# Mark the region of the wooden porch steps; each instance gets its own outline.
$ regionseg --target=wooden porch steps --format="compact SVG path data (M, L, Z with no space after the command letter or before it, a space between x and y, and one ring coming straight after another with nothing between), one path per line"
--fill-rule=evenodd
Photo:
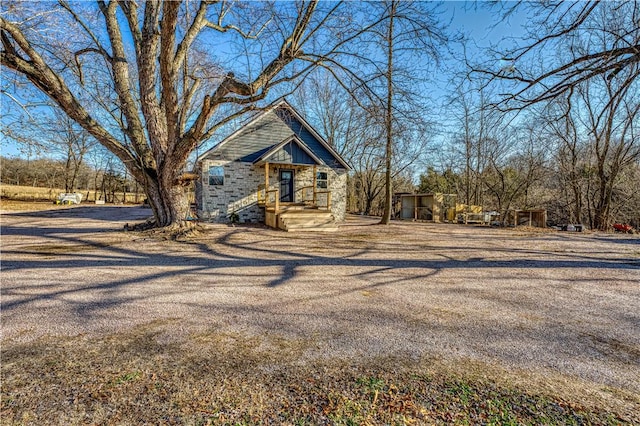
M288 231L311 231L332 232L338 230L333 214L329 211L314 209L288 209L278 215L278 228Z

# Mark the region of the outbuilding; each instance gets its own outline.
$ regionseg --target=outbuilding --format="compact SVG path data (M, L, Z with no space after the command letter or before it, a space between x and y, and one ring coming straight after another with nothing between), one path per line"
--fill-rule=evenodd
M400 216L401 219L417 220L439 222L452 221L453 217L449 218L448 214L452 207L455 212L456 202L456 194L428 193L420 193L418 194L400 194L401 207Z

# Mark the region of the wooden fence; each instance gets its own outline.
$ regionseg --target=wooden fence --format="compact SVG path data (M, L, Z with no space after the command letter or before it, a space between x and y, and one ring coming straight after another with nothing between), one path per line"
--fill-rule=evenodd
M13 200L30 201L54 201L60 193L67 192L63 189L59 188L48 188L0 184L0 197ZM116 192L112 193L108 193L106 201L116 203L142 203L146 197L143 193L131 193ZM81 193L83 202L94 202L101 199L104 200L104 197L101 191L89 190L76 190L77 193Z

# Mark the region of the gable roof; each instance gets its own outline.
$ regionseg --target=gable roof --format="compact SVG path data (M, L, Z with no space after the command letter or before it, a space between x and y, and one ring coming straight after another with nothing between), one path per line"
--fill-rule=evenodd
M278 144L254 161L254 164L261 164L267 162L283 162L297 164L311 164L324 165L325 163L320 159L295 135Z
M264 161L288 143L293 143L294 150L298 148L318 164L325 164L334 168L352 169L344 160L297 112L294 108L285 101L281 102L263 111L250 120L238 130L209 150L198 157L198 162L208 157L236 161L250 162L254 163Z

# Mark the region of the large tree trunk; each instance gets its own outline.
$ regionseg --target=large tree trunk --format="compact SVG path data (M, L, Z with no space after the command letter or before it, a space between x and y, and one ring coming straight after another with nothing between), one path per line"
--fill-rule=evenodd
M369 215L371 215L372 202L372 198L370 196L366 196L365 199L364 214L368 216Z
M189 212L189 206L188 199L183 186L177 185L163 191L157 190L157 186L152 185L147 188L147 193L150 205L154 213L155 223L156 227L165 227L176 228L184 226Z
M142 183L150 206L153 212L155 221L154 226L157 227L180 228L186 226L189 212L189 201L186 187L179 177L178 173L171 171L165 176L145 176L146 182Z
M65 193L69 193L73 191L73 184L74 186L73 180L71 176L71 153L69 152L72 148L69 148L67 154L67 158L65 164Z
M595 221L594 225L596 229L603 231L607 230L611 224L611 207L613 188L612 179L610 176L606 182L600 182L599 199L595 211Z

